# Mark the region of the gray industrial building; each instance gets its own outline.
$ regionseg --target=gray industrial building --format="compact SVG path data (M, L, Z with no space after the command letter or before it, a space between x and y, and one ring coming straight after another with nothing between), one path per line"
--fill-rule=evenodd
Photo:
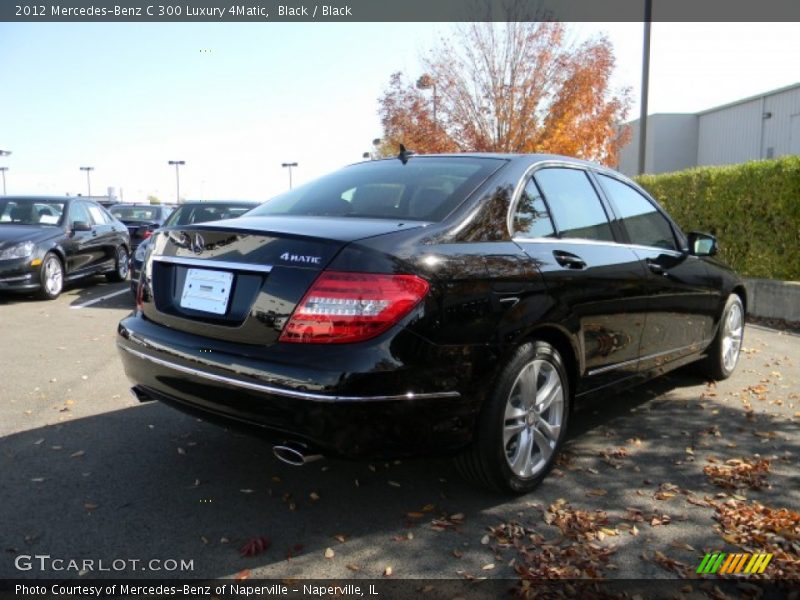
M696 166L736 164L752 160L775 158L792 154L800 154L800 83L693 114L656 114L648 116L645 172L652 174L676 171ZM632 130L632 139L620 152L618 169L629 176L636 175L638 167L639 120L630 123Z

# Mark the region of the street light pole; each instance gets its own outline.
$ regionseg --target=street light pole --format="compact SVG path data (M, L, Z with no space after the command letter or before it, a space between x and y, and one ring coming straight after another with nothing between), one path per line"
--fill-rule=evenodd
M92 199L91 198L91 193L90 172L95 169L93 168L95 167L87 166L83 167L83 166L79 169L86 172L87 178L88 198Z
M644 174L645 170L646 146L649 80L650 46L652 11L652 0L645 0L644 17L644 32L642 66L642 84L640 110L639 129L638 170L638 174Z
M427 74L423 74L416 82L416 87L421 90L430 89L432 90L432 107L434 132L438 132L437 111L437 104L436 81L433 77Z
M6 195L6 182L5 173L8 169L8 167L0 167L0 172L2 172L3 190L3 195ZM0 157L10 156L12 153L11 151L0 149Z
M288 168L289 172L289 183L290 191L292 188L292 168L298 166L298 162L285 162L287 163L282 163L282 167L287 168Z
M179 168L181 165L185 165L185 161L181 160L169 160L168 163L170 165L174 165L176 174L176 204L180 204L180 193L179 172Z

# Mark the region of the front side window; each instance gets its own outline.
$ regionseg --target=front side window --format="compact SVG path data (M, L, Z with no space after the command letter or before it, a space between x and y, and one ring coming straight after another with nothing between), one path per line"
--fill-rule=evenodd
M598 175L598 178L620 217L632 244L676 250L675 238L671 227L668 221L649 200L629 185L608 176Z
M275 215L329 216L401 220L441 221L467 197L473 190L506 162L501 159L465 157L412 157L405 164L399 159L370 161L344 168L268 201L248 214L252 216Z
M550 237L555 234L547 207L534 181L530 179L524 189L516 208L513 220L513 235L526 238Z
M615 241L607 216L599 198L586 173L582 170L570 168L545 168L536 172L535 178L547 201L561 238L575 238L602 241Z
M78 221L80 221L91 225L92 221L84 203L79 201L74 201L70 207L70 225Z

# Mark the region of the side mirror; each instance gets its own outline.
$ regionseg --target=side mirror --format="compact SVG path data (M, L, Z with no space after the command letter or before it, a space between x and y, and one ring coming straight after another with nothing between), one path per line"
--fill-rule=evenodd
M88 223L84 221L74 221L72 224L72 230L78 232L91 231L93 227Z
M712 256L716 255L718 251L717 240L713 235L699 232L692 232L688 234L689 252L696 256Z

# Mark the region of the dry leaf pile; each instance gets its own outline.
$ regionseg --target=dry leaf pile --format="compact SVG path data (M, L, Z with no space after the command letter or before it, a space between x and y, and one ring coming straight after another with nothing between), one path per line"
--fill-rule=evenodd
M715 504L715 519L720 523L717 527L725 541L751 552L770 553L774 555L765 573L754 577L773 578L800 579L800 513L784 508L770 508L756 502L737 501L732 499L726 502Z
M748 488L754 490L758 490L768 487L767 476L770 470L770 461L766 459L744 459L730 459L723 465L713 464L706 466L703 470L712 484L727 489L733 489Z
M492 535L500 546L514 545L520 552L514 566L515 570L522 580L601 578L605 569L609 568L610 557L614 550L599 543L606 537L618 535L617 529L610 529L607 514L603 511L588 511L573 509L563 498L549 506L544 516L545 522L558 528L562 538L555 540L546 540L543 536L513 523L491 529Z

